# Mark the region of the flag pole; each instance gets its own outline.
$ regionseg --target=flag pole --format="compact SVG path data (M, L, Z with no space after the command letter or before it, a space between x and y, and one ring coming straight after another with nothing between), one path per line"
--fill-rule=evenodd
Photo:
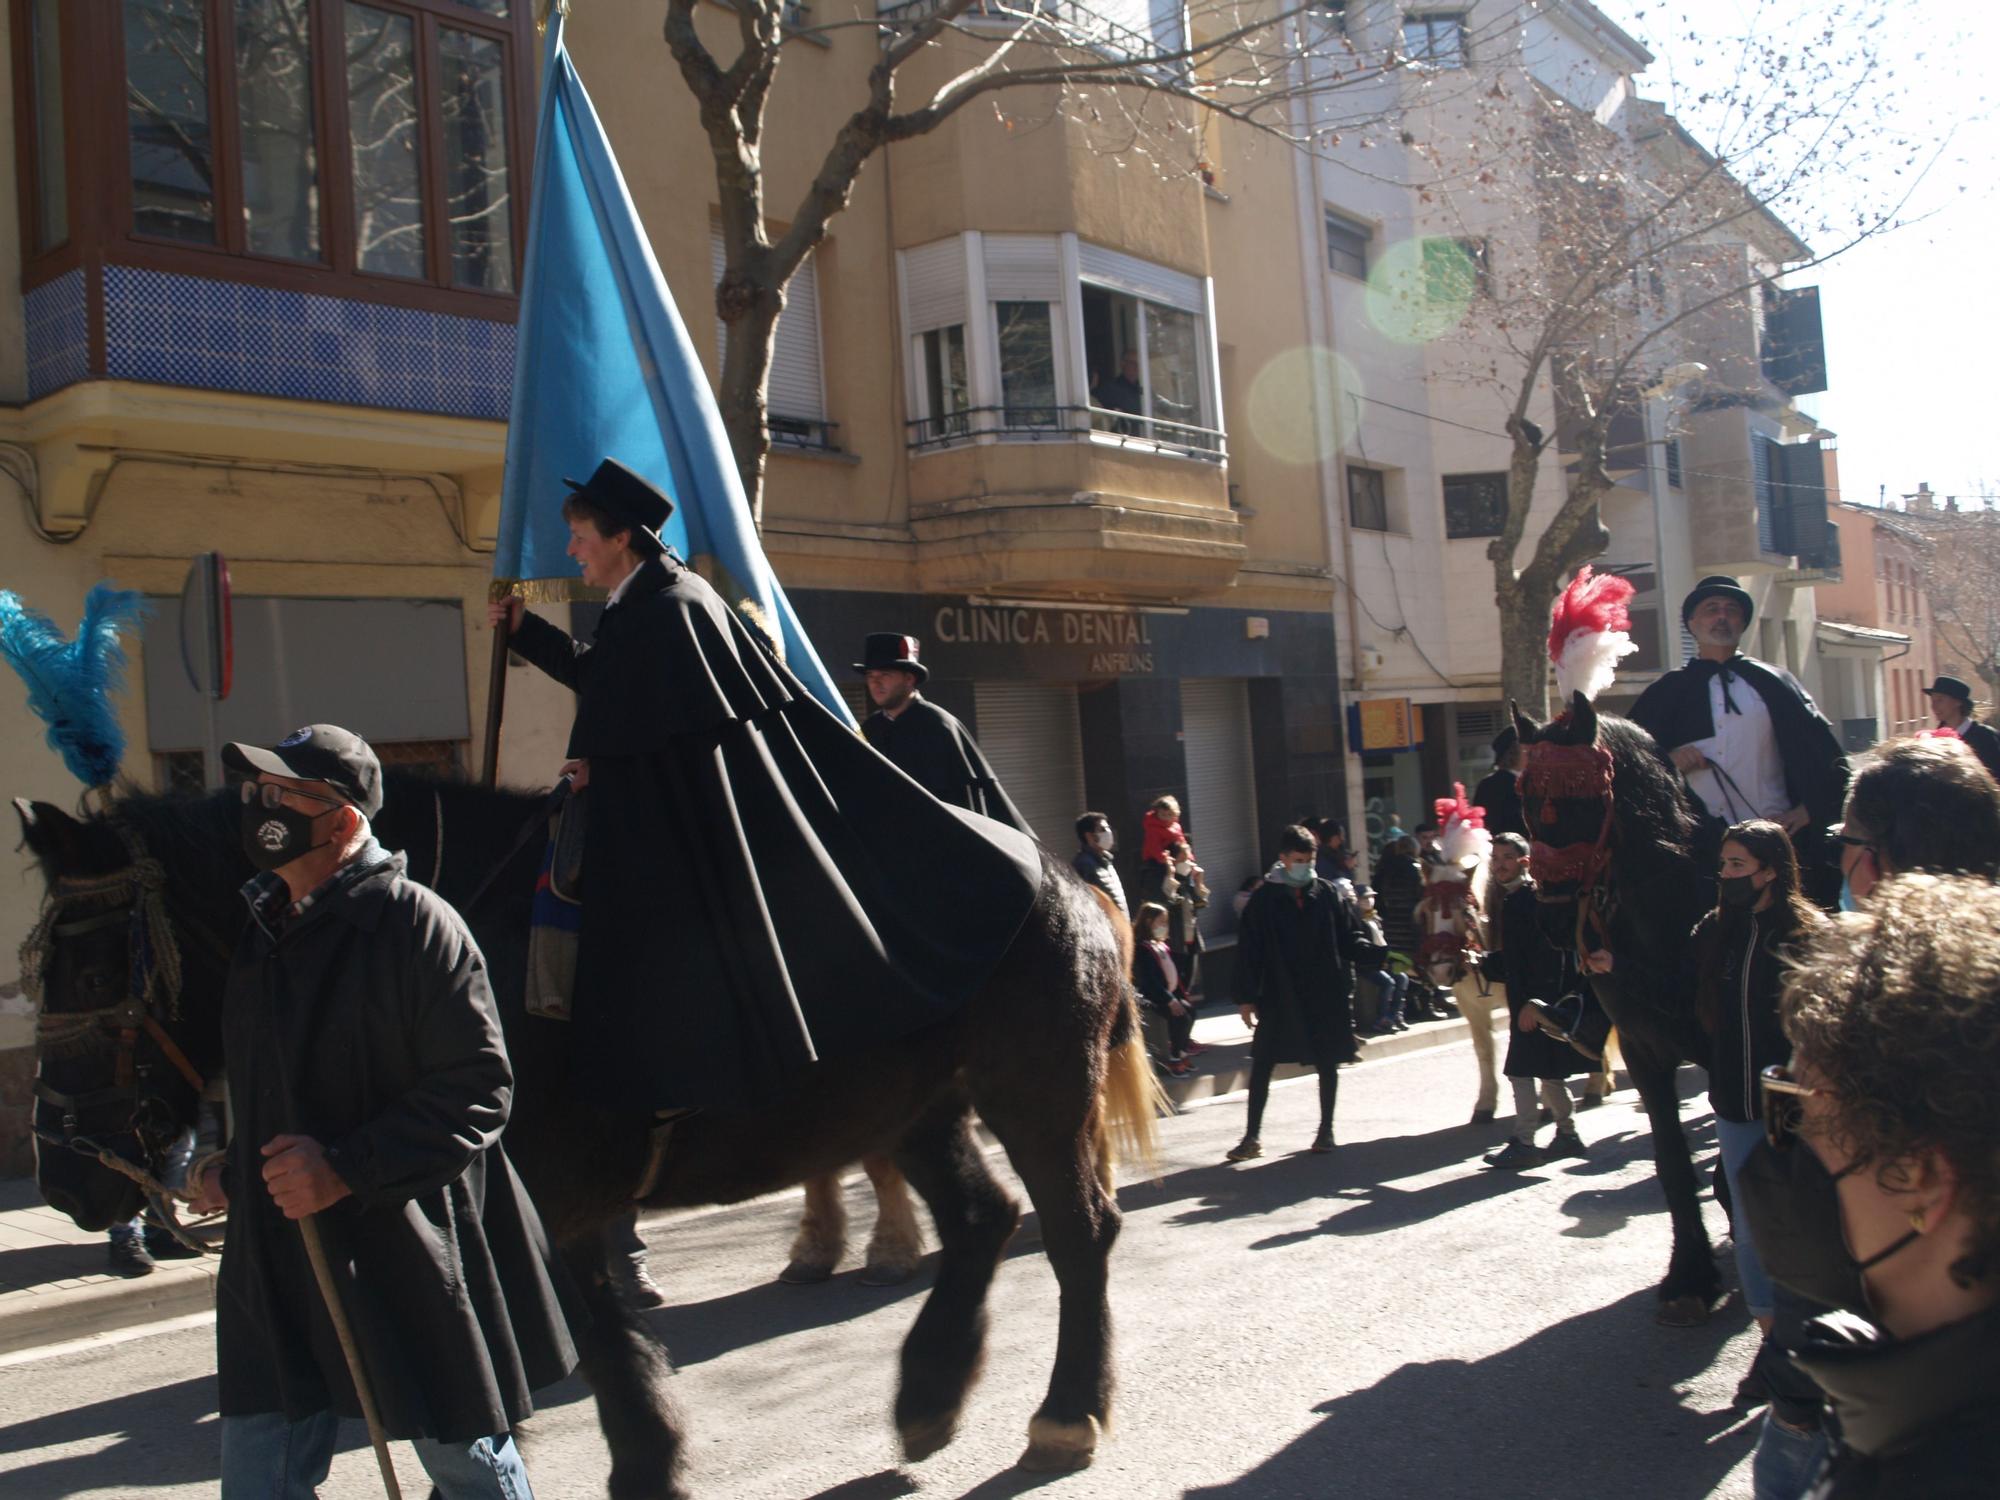
M480 777L482 785L490 788L497 785L500 733L504 712L510 633L504 623L493 627ZM511 598L516 590L512 581L495 578L490 585L489 602L498 602Z

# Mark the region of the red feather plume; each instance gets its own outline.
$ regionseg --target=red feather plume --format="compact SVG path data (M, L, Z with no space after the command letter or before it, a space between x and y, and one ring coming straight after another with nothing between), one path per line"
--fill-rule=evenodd
M1588 564L1580 569L1553 608L1548 643L1551 660L1559 663L1565 646L1576 633L1629 632L1631 627L1627 605L1636 590L1629 581L1617 575L1597 575Z

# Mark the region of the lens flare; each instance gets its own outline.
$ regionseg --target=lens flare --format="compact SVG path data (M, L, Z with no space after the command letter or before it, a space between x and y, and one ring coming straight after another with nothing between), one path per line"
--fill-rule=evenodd
M1282 351L1266 363L1253 378L1248 393L1248 419L1251 435L1266 451L1283 462L1303 465L1321 462L1337 455L1352 424L1352 398L1362 389L1358 371L1348 360L1319 345L1303 345Z
M1385 338L1407 345L1428 344L1461 325L1484 274L1471 248L1450 238L1425 237L1401 241L1384 249L1368 272L1366 294L1368 320Z

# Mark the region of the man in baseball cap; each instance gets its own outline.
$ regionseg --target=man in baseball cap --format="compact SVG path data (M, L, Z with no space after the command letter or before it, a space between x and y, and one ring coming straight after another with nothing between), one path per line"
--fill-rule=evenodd
M261 773L298 780L324 782L371 820L382 806L380 762L368 744L358 736L335 725L312 724L297 730L269 748L231 743L222 748L222 758L227 765L255 776Z

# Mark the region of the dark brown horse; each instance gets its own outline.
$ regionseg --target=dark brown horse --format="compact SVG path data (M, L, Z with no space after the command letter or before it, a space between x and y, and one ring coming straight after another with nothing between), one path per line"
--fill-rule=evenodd
M1022 929L982 992L946 1023L866 1056L812 1066L785 1100L760 1114L703 1113L677 1123L644 1205L674 1207L741 1201L837 1170L870 1152L889 1155L929 1206L941 1247L934 1285L905 1343L894 1417L906 1457L919 1460L948 1444L984 1357L986 1292L1021 1209L988 1171L970 1119L974 1110L1004 1146L1032 1199L1062 1295L1056 1357L1047 1395L1031 1422L1024 1466L1060 1469L1088 1464L1109 1416L1113 1383L1106 1272L1120 1217L1110 1187L1112 1133L1148 1152L1157 1097L1128 995L1129 936L1067 868L1044 857L1041 891ZM84 1152L100 1147L157 1175L164 1147L196 1116L197 1085L219 1069L221 976L244 911L237 891L250 869L236 849L236 799L221 793L198 799L129 795L81 820L47 804L15 803L50 896L28 956L41 995L37 1181L49 1202L92 1231L133 1214L140 1189ZM377 835L446 898L468 903L498 861L509 866L466 915L488 959L517 1076L507 1147L588 1302L593 1320L578 1345L612 1457L610 1491L617 1500L681 1496L682 1429L665 1393L666 1353L609 1290L599 1230L630 1207L652 1161L648 1122L593 1108L587 1081L570 1076L567 1023L525 1014L523 986L536 849L506 854L538 798L391 774Z
M1649 1120L1657 1175L1669 1205L1674 1245L1667 1275L1657 1288L1660 1321L1680 1327L1704 1321L1721 1290L1721 1280L1700 1208L1699 1187L1689 1144L1680 1123L1676 1072L1683 1061L1707 1066L1708 1044L1696 1017L1694 994L1680 982L1683 952L1703 906L1704 887L1690 850L1696 826L1683 779L1643 729L1622 718L1600 715L1580 693L1565 714L1545 725L1513 715L1527 757L1519 783L1532 844L1531 863L1545 927L1554 941L1614 954L1612 972L1591 976L1592 988L1616 1029L1623 1058Z

